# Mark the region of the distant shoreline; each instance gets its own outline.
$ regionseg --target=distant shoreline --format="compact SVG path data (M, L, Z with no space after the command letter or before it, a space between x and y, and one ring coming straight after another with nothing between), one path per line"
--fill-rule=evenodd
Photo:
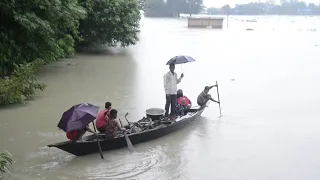
M222 14L198 14L196 15L192 15L192 17L206 17L206 16L210 17L215 16L219 17L234 16L250 16L254 17L261 16L281 16L298 17L298 16L305 17L320 17L320 15L286 15L280 14L282 15L272 14L259 14L255 15L249 14L228 14L230 15ZM158 19L162 18L171 19L186 18L190 17L189 15L183 16L180 15L179 17L173 17L157 16L143 16L143 18L151 18Z

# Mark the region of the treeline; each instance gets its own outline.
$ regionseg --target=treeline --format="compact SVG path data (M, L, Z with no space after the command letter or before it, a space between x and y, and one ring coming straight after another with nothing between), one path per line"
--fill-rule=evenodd
M200 13L203 9L204 8L203 4L203 0L165 0L167 1L161 0L146 0L145 16L148 17L178 17L180 13L181 14L196 14Z
M316 5L313 3L306 4L305 2L301 1L297 1L293 0L289 1L282 1L280 5L276 4L275 5L275 1L271 0L265 3L259 2L244 4L239 4L232 8L231 9L229 5L226 5L220 8L216 8L212 7L207 9L207 14L218 15L224 14L239 15L320 15L320 6Z
M118 43L122 46L128 46L136 43L138 40L140 13L140 8L144 5L144 1L132 0L28 0L24 1L8 0L1 0L0 5L0 105L20 102L24 102L27 98L33 95L37 89L43 90L46 86L38 82L33 74L43 65L74 54L76 50L85 47L102 44L115 47Z

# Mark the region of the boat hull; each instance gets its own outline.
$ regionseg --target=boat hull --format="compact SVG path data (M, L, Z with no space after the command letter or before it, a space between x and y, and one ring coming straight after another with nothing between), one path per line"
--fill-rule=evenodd
M164 127L144 131L138 133L128 134L130 140L133 145L140 143L149 141L166 135L176 131L182 128L187 125L191 122L199 118L202 113L206 108L202 108L194 112L186 115L177 120L173 123ZM59 143L48 145L48 147L55 147L70 153L77 156L82 156L90 154L99 152L99 150L96 137L93 135L83 137L83 141L81 142L72 143L71 141L67 141ZM102 151L106 151L128 147L124 136L115 138L111 139L99 139L101 145Z

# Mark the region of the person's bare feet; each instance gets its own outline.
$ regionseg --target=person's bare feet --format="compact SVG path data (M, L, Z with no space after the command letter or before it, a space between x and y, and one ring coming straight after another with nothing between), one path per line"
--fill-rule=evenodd
M170 116L170 120L175 120L177 117L178 116Z

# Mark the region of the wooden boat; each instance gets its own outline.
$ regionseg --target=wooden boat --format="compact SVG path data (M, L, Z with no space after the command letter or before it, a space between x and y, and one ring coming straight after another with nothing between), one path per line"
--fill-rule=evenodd
M135 123L131 123L131 129L127 133L130 140L133 145L136 144L148 141L164 136L168 134L176 131L184 127L184 126L200 117L200 116L207 106L202 108L198 106L189 109L186 115L180 117L172 121L165 120L164 118L157 121L150 121L152 119L144 118ZM90 135L82 138L82 141L73 142L71 141L67 141L48 145L48 147L55 147L70 153L77 156L81 156L99 152L99 149L97 145L97 139L95 135ZM112 139L106 139L104 135L99 135L99 141L101 145L102 151L106 151L111 150L127 147L127 144L124 135L121 135ZM134 127L135 127L141 130L140 132L136 130L136 132L133 131Z

